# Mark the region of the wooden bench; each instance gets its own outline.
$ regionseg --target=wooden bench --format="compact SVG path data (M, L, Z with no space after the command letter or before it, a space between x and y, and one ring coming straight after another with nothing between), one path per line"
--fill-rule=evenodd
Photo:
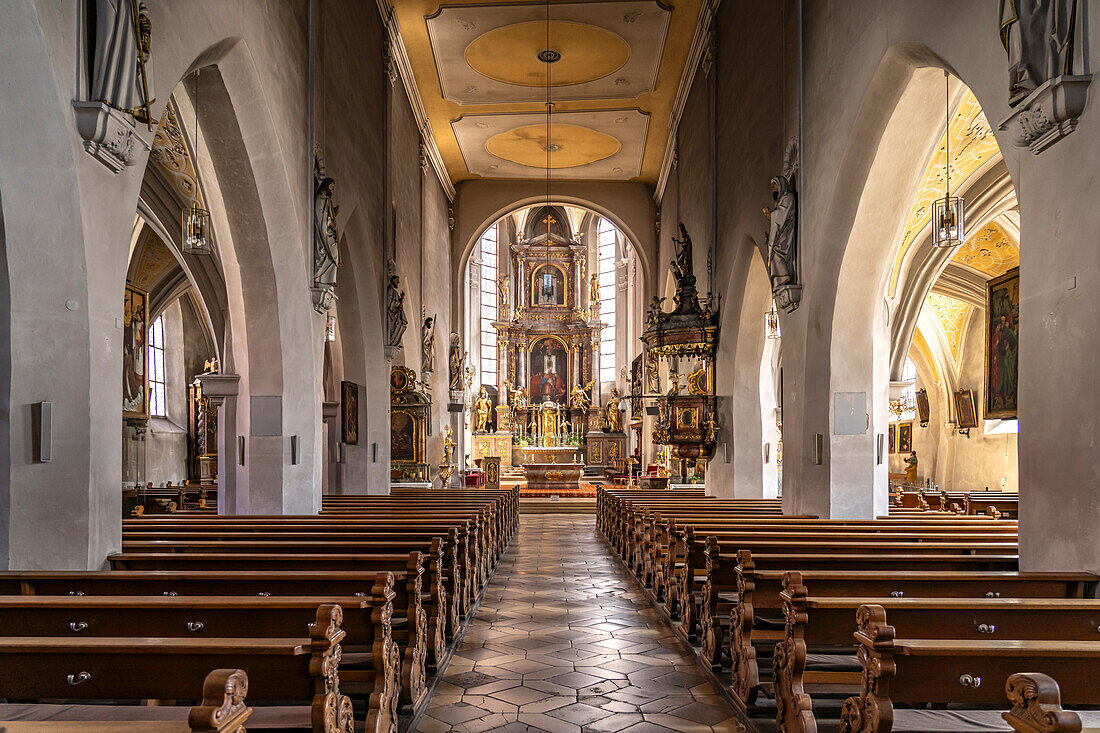
M879 733L906 728L906 718L915 716L898 706L925 705L952 705L952 712L959 716L961 707L1002 706L1006 689L1013 690L1011 681L1020 669L1059 680L1062 703L1074 705L1100 705L1100 641L948 639L897 636L882 605L867 604L857 610L855 635L863 676L860 694L845 700L840 727L841 733Z
M247 674L248 693L254 709L249 723L261 729L277 719L281 727L299 727L322 733L353 733L354 719L351 699L341 692L338 665L344 633L341 628L342 608L332 603L320 606L307 634L291 638L200 638L118 637L0 637L0 694L9 699L42 700L162 700L180 698L199 688L210 669L243 669ZM380 710L367 715L367 731L392 731ZM255 707L256 700L298 703L299 709Z
M1100 623L1100 600L1055 598L918 597L913 590L894 590L900 597L872 599L861 586L852 589L856 595L822 596L806 585L800 572L785 573L781 595L785 621L784 636L774 647L772 668L779 729L787 733L816 733L817 728L810 685L828 683L830 695L835 695L837 684L860 685L863 672L854 657L856 649L853 634L857 609L872 601L885 608L896 631L907 637L923 636L932 631L940 639L1033 639L1095 641ZM929 577L924 583L932 586L936 581Z
M247 674L241 669L216 669L207 674L202 684L200 702L192 707L103 704L91 705L49 705L0 703L0 730L13 733L66 730L82 733L179 733L185 731L196 733L239 733L253 711L245 703L248 686ZM181 685L179 698L187 699L195 696Z
M346 691L360 694L369 707L395 720L398 702L414 707L426 692L423 654L403 665L392 631L394 590L392 574L376 574L372 590L360 596L149 596L131 595L109 596L50 596L34 595L0 596L0 628L17 631L20 636L68 637L72 638L137 636L146 637L223 638L293 638L305 633L321 605L334 602L344 610L341 673Z
M813 587L817 593L831 597L843 596L897 598L918 596L973 598L1085 598L1095 595L1097 577L1082 573L1033 573L973 571L961 567L952 571L916 569L901 561L890 568L877 570L856 565L846 569L797 571L805 584ZM737 567L737 595L730 614L730 631L731 685L736 696L747 706L754 705L761 688L761 678L757 655L762 651L770 659L774 654L773 644L785 638L785 619L782 593L784 578L791 577L789 568L803 566L798 558L780 558L772 564L786 566L765 568L759 563L760 557L748 550L739 552Z

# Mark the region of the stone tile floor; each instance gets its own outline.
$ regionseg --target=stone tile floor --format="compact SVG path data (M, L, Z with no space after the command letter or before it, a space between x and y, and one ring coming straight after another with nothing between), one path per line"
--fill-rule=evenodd
M666 731L733 733L742 730L727 702L717 695L695 663L612 556L596 532L593 515L524 515L519 529L416 729L425 733L502 731L564 733L662 733Z

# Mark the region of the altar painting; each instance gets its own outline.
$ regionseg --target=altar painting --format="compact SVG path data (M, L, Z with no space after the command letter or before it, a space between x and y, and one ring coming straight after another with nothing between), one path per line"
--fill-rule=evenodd
M537 269L532 278L532 304L536 306L561 306L565 304L565 277L563 271L553 264L545 264Z
M545 337L536 342L530 352L529 372L530 376L529 392L532 404L542 403L548 398L554 402L565 405L568 382L568 353L563 343L555 337Z
M415 463L420 462L418 447L417 422L415 416L409 412L401 410L393 410L391 414L391 461Z

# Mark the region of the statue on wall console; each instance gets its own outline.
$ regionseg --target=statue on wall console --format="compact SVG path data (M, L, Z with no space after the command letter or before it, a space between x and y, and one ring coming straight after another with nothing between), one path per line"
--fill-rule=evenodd
M769 225L767 240L769 273L772 284L773 297L777 305L789 313L797 309L800 303L802 287L797 270L798 224L798 196L796 186L796 178L798 167L798 144L796 138L791 138L786 149L782 174L771 179L773 208L763 210Z
M1080 69L1084 25L1079 0L1048 0L1041 2L1022 0L1000 0L1000 38L1008 56L1009 68L1009 106L1017 106L1046 81L1064 75L1069 75Z
M135 120L148 124L152 123L149 108L153 100L152 77L147 67L150 58L151 42L151 24L145 3L137 0L95 0L91 4L94 9L95 40L90 90L90 99L131 115Z
M311 289L314 307L318 313L324 313L331 307L336 299L335 290L337 271L339 264L339 235L336 225L336 217L340 208L334 202L335 183L333 178L327 176L324 161L318 151L315 155L314 175L315 185L314 212L313 283Z
M479 391L478 397L474 404L475 414L475 430L478 432L487 432L489 419L492 412L492 402L489 398L486 390L483 385Z
M456 446L453 431L450 425L443 426L443 438L442 445L443 451L442 464L449 465L453 463L454 454Z
M617 433L623 432L622 415L619 409L621 401L621 394L617 387L612 387L608 401L604 408L604 414L605 428L606 432Z
M509 289L509 275L504 275L497 279L498 305L498 317L502 320L508 319Z
M456 393L462 389L463 364L464 358L461 348L459 336L456 332L452 331L449 337L448 358L449 378L448 380L449 390Z
M427 374L434 373L434 362L435 356L434 352L435 330L436 317L425 317L423 321L422 330L422 373Z
M405 314L404 307L405 293L400 290L400 278L395 274L391 274L388 281L386 299L386 330L384 346L387 358L392 358L393 351L402 347L402 337L408 325L408 320Z
M594 272L589 281L589 307L590 311L598 309L600 303L598 274Z
M1087 55L1088 17L1085 11L1092 4L1078 0L1000 0L999 25L1000 38L1008 57L1009 104L1013 111L996 125L1019 147L1027 147L1037 155L1075 130L1088 98L1088 90L1092 77L1088 72Z

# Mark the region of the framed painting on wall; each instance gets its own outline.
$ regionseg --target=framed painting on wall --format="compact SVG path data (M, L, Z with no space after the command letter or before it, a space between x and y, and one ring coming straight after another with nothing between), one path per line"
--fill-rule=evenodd
M888 432L889 454L895 454L897 450L896 440L897 426L891 423L888 427Z
M1019 311L1019 267L989 281L986 286L986 323L985 396L984 413L986 419L1016 419L1017 413Z
M898 434L897 441L898 453L905 454L912 452L912 438L913 426L912 422L898 424Z
M358 445L358 384L348 381L341 381L341 410L342 442L348 445Z
M978 426L976 415L974 392L973 390L959 390L954 395L957 422L956 426L959 430L974 428Z
M149 417L148 392L148 350L147 346L148 332L148 295L146 291L131 286L127 283L124 294L123 373L123 418L145 419Z
M916 391L915 396L916 410L918 421L922 428L927 427L930 420L930 406L929 397L926 389L923 388Z

